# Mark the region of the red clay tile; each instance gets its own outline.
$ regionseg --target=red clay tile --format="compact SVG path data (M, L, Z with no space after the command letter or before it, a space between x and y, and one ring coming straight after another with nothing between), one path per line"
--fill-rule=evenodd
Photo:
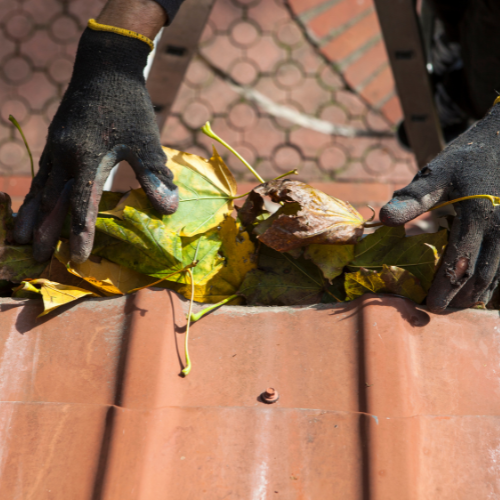
M296 15L299 15L309 10L319 6L327 2L327 0L289 0L290 5Z
M327 35L334 29L339 28L348 23L354 18L365 12L369 9L373 9L373 2L369 0L343 0L338 3L334 3L329 9L314 18L308 23L308 27L314 34L317 38L321 38Z
M335 104L326 104L321 110L319 116L322 120L325 120L331 123L338 124L346 124L348 120L347 121L347 116L343 108Z
M64 6L57 0L25 0L22 4L22 10L30 14L39 26L47 23L58 14L62 12ZM69 10L85 8L86 4L90 6L96 3L96 0L87 0L84 2L70 2L68 5ZM85 21L91 17L96 17L98 13L94 12L94 13L86 17ZM104 0L99 3L103 4Z
M388 66L375 76L373 80L362 89L361 94L368 101L376 106L393 92L394 86L394 80L390 66Z
M347 66L344 72L344 76L352 87L356 87L364 82L384 64L387 64L387 55L384 43L380 40L351 65Z
M334 61L341 61L360 48L380 32L378 21L374 12L369 15L333 39L321 49L325 56Z
M379 109L389 121L393 124L397 124L403 117L403 113L398 95L394 95Z

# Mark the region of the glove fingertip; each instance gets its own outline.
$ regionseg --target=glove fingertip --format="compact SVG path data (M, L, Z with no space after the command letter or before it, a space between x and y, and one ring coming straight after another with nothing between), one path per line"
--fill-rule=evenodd
M380 211L380 219L383 224L387 226L393 227L402 225L412 220L426 211L426 209L418 200L413 199L402 200L394 197L390 202L383 206Z

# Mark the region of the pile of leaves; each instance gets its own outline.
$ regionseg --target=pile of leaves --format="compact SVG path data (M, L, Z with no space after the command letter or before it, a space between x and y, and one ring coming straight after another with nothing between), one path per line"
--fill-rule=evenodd
M394 228L382 227L362 238L367 221L348 203L331 197L304 183L286 178L263 183L249 193L243 206L236 211L237 183L216 149L209 160L193 155L165 148L180 194L179 210L172 215L162 216L154 210L142 189L132 190L126 194L105 192L101 201L94 247L90 259L81 265L69 261L69 244L64 238L59 242L51 262L40 265L31 259L31 246L14 245L11 237L13 220L8 194L0 194L0 277L3 290L14 285L13 297L41 296L46 304L44 315L58 306L86 295L97 296L121 295L152 285L169 288L197 302L213 304L220 303L256 305L302 305L323 302L340 302L352 300L367 292L396 293L421 303L427 294L440 256L447 242L447 231L406 237L404 227ZM194 297L191 292L190 270L194 284Z
M43 264L34 262L30 245L16 245L12 239L13 216L8 195L0 192L0 293L4 296L43 299L45 315L62 305L86 296L98 297L123 295L148 286L164 287L176 291L188 299L207 304L286 305L301 305L350 301L368 292L393 293L421 303L426 297L441 255L447 243L447 230L407 237L404 228L379 227L373 234L363 236L366 227L377 225L365 220L349 203L333 198L302 182L291 180L285 176L266 182L248 166L262 182L248 194L238 196L235 178L215 149L210 159L166 148L170 169L179 188L180 203L177 212L165 217L154 210L142 189L132 190L125 194L104 191L99 208L94 246L91 257L83 265L70 262L68 234L63 234L50 261ZM245 197L245 202L239 209L235 205L235 200ZM231 149L208 128L209 135ZM212 306L192 318L197 319Z

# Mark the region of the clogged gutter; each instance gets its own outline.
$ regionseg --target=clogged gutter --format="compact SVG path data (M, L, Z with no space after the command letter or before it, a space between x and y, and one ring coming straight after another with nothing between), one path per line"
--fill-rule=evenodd
M364 228L377 225L365 220L349 203L331 197L302 182L292 180L286 176L265 182L243 158L213 132L207 122L202 131L233 151L262 183L247 194L244 205L236 210L237 185L234 177L214 147L213 156L209 159L165 148L180 196L179 210L172 215L162 216L153 209L141 188L124 194L105 192L100 203L94 246L90 259L81 265L69 261L68 241L61 238L49 263L39 264L32 259L31 246L14 245L12 238L13 217L8 195L0 192L0 291L3 296L43 298L46 315L61 305L87 296L119 296L150 286L169 288L196 302L208 304L207 311L224 304L269 305L278 306L350 301L368 292L391 293L401 295L420 303L424 301L447 241L447 230L407 237L404 227L392 228L381 226L374 233L363 237ZM188 319L198 320L206 311L202 311Z

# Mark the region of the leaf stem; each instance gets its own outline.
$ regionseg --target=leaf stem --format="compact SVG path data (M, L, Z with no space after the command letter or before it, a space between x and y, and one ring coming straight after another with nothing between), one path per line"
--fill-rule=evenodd
M188 349L189 332L192 312L192 308L194 300L194 295L195 291L194 286L194 280L192 272L190 268L186 270L190 277L191 283L191 296L187 318L187 322L185 338L185 356L186 364L185 368L180 372L186 377L190 372L192 367Z
M482 198L490 200L493 206L500 206L500 197L490 195L486 195L475 195L467 196L455 199L438 205L426 211L429 212L435 210L454 203L470 199L482 199Z
M271 180L278 180L285 177L289 175L298 175L298 173L299 173L297 169L294 169L281 175Z
M34 172L34 166L33 157L26 138L19 123L18 122L12 115L9 115L9 119L18 130L20 133L30 158L32 179L35 175Z
M265 181L254 169L239 153L222 139L214 133L210 126L210 122L207 121L201 130L204 134L219 142L219 143L223 145L237 157L252 173L261 183L265 183Z
M222 306L240 296L238 294L234 294L219 302L215 304L212 304L208 307L202 310L195 314L191 314L191 322L195 322L199 320L205 315L221 306Z

